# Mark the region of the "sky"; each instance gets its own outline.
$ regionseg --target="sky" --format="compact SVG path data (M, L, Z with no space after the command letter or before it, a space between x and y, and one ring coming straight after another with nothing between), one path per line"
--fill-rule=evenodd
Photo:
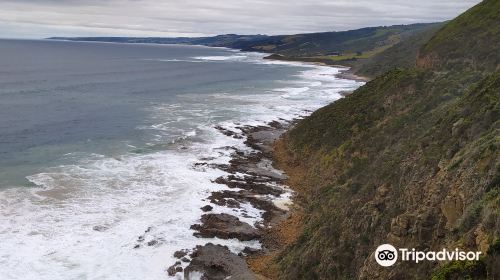
M0 0L0 38L42 38L54 36L130 36L153 37L200 36L234 33L241 34L291 34L324 31L340 31L372 26L444 21L453 18L481 1L479 0L304 0L300 1L288 0L162 0Z

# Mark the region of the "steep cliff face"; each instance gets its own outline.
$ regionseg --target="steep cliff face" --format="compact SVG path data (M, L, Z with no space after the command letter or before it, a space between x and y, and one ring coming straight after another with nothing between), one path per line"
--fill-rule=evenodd
M500 74L498 66L498 49L500 38L496 30L500 19L500 1L484 1L445 26L421 49L416 68L391 71L373 80L349 96L317 111L299 123L278 143L278 151L285 156L284 165L292 175L305 210L304 228L298 240L283 252L279 260L283 279L427 279L442 263L426 262L417 264L406 262L399 262L389 269L378 266L372 255L378 245L385 243L423 250L434 250L459 248L486 251L500 236L499 146L500 142ZM495 266L484 260L474 277L485 277L494 273ZM481 21L480 32L474 32L477 21ZM490 250L489 261L496 253Z

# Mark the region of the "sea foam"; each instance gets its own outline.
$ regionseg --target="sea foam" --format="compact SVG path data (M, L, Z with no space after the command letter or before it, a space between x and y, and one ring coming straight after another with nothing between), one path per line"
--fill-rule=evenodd
M146 153L132 153L118 157L96 155L83 158L76 164L53 167L42 173L27 177L37 188L12 188L0 192L0 278L5 279L167 279L166 268L174 262L173 252L209 242L226 245L235 253L242 251L245 247L260 248L259 242L200 238L194 237L190 225L197 223L202 213L199 208L209 203L206 198L214 191L228 189L225 185L212 183L214 179L227 174L223 171L212 168L196 168L195 163L203 160L210 163L227 164L231 157L231 147L248 150L243 140L227 137L214 129L215 124L236 133L242 125L264 125L273 120L290 120L301 117L341 97L340 92L358 87L362 83L335 78L338 68L290 62L263 60L264 54L234 52L227 56L193 57L199 61L222 63L242 62L261 64L266 67L304 67L300 74L282 82L283 87L259 94L212 93L204 95L211 104L195 103L197 96L186 95L184 102L194 104L188 108L177 104L156 104L149 109L155 124L137 128L155 131L157 136L152 146L164 141L164 135L179 135L168 148ZM251 224L262 221L262 211L243 203L241 209L231 209L214 205L214 213L227 213L239 216L241 220ZM275 203L284 209L291 197L288 191ZM221 121L226 111L231 111L233 118ZM190 127L181 128L176 124L181 120ZM243 209L247 215L241 215Z

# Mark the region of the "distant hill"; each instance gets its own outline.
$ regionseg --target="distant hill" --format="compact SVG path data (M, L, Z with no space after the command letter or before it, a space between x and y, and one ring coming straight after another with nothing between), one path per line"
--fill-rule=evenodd
M178 37L172 38L150 37L51 37L46 39L57 40L80 41L126 43L142 43L165 44L179 44L202 45L217 47L230 47L236 44L243 44L249 42L258 41L268 37L265 35L247 35L227 34L225 35L221 35L209 37Z
M432 23L430 24L415 24L411 25L371 28L349 31L345 34L341 32L335 32L315 34L304 34L300 40L296 39L293 43L275 49L275 53L267 58L272 59L295 61L318 62L330 65L340 65L352 67L351 72L358 75L372 78L392 69L414 65L418 51L445 23ZM307 40L316 45L315 51L302 49L297 41ZM254 50L262 47L258 40L257 42L252 42L253 47L243 48L245 50ZM263 41L271 41L275 37L267 37ZM323 37L331 40L319 40ZM290 39L281 39L285 42Z
M351 55L355 56L359 53L373 52L393 45L421 30L425 29L432 24L413 24L409 25L402 25L371 27L347 31L335 32L327 32L303 34L275 36L271 36L260 40L237 45L241 50L270 52L292 57L331 56L340 56Z
M213 46L214 47L225 47L249 51L266 52L272 54L268 59L314 62L321 62L326 64L350 66L356 74L369 77L373 77L395 67L402 67L415 62L418 48L424 44L442 25L442 23L418 24L371 27L347 31L335 32L327 32L272 36L262 35L247 35L229 34L210 37L186 37L168 38L146 37L53 37L48 39L80 41L131 43L180 44Z
M233 48L245 51L256 51L281 55L277 59L323 62L329 64L355 65L407 40L413 36L429 30L434 30L439 24L433 23L431 24L417 24L371 27L348 31L269 36L263 35L244 35L230 34L211 37L198 37L192 38L188 37L168 38L140 37L53 37L48 39L79 41L114 42L121 43L144 43L201 45ZM400 55L405 56L406 52ZM412 56L409 60L414 60ZM408 58L404 57L400 61Z

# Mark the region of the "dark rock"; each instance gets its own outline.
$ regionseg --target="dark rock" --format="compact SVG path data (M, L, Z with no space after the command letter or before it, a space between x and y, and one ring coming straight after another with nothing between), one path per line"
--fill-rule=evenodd
M187 255L187 251L183 250L179 250L179 251L174 252L173 256L176 258L180 259L185 256Z
M238 201L242 203L248 202L254 207L261 210L265 210L263 215L264 221L269 222L273 217L277 215L281 215L285 213L285 211L278 208L274 205L272 201L264 198L255 197L253 193L248 191L237 191L239 192L223 190L225 191L213 192L209 197L210 201L215 204L222 206L226 206L230 198Z
M229 199L225 201L227 202L226 203L227 207L232 208L236 208L240 207L240 203L234 199Z
M227 136L232 137L238 139L240 139L244 137L242 136L237 133L233 131L231 131L220 126L215 126L214 128L221 132L223 134Z
M268 194L278 196L284 193L283 189L274 187L264 183L267 182L271 183L274 180L268 179L266 182L264 178L256 179L258 178L247 176L243 178L238 178L234 176L229 176L227 177L219 177L214 180L215 183L228 185L229 188L239 188L251 191L257 194L264 194L264 195ZM259 180L260 182L256 181Z
M188 257L183 257L181 260L181 261L186 262L190 262L190 259L186 258Z
M156 240L152 240L148 242L147 243L148 246L153 246L158 244L159 242Z
M242 252L243 254L248 255L254 254L260 251L261 250L251 248L249 247L245 247L243 251Z
M237 217L227 214L204 214L201 218L202 224L196 224L191 226L191 229L198 231L194 233L195 236L200 237L211 238L216 237L224 239L229 239L236 238L241 241L246 241L260 238L261 234L259 230L254 228L248 224L240 221Z
M95 231L102 232L108 229L108 227L101 225L96 225L98 226L94 226L93 229Z
M255 280L256 278L253 274L244 260L228 250L227 246L216 245L209 243L203 246L198 246L192 255L194 256L191 262L184 270L184 278L187 280L193 279L194 274L203 274L201 279L220 280L227 279L250 280Z
M167 272L169 276L173 276L177 273L175 265L170 266L167 270Z
M206 205L202 207L201 208L202 211L207 212L213 210L213 207L209 205Z

